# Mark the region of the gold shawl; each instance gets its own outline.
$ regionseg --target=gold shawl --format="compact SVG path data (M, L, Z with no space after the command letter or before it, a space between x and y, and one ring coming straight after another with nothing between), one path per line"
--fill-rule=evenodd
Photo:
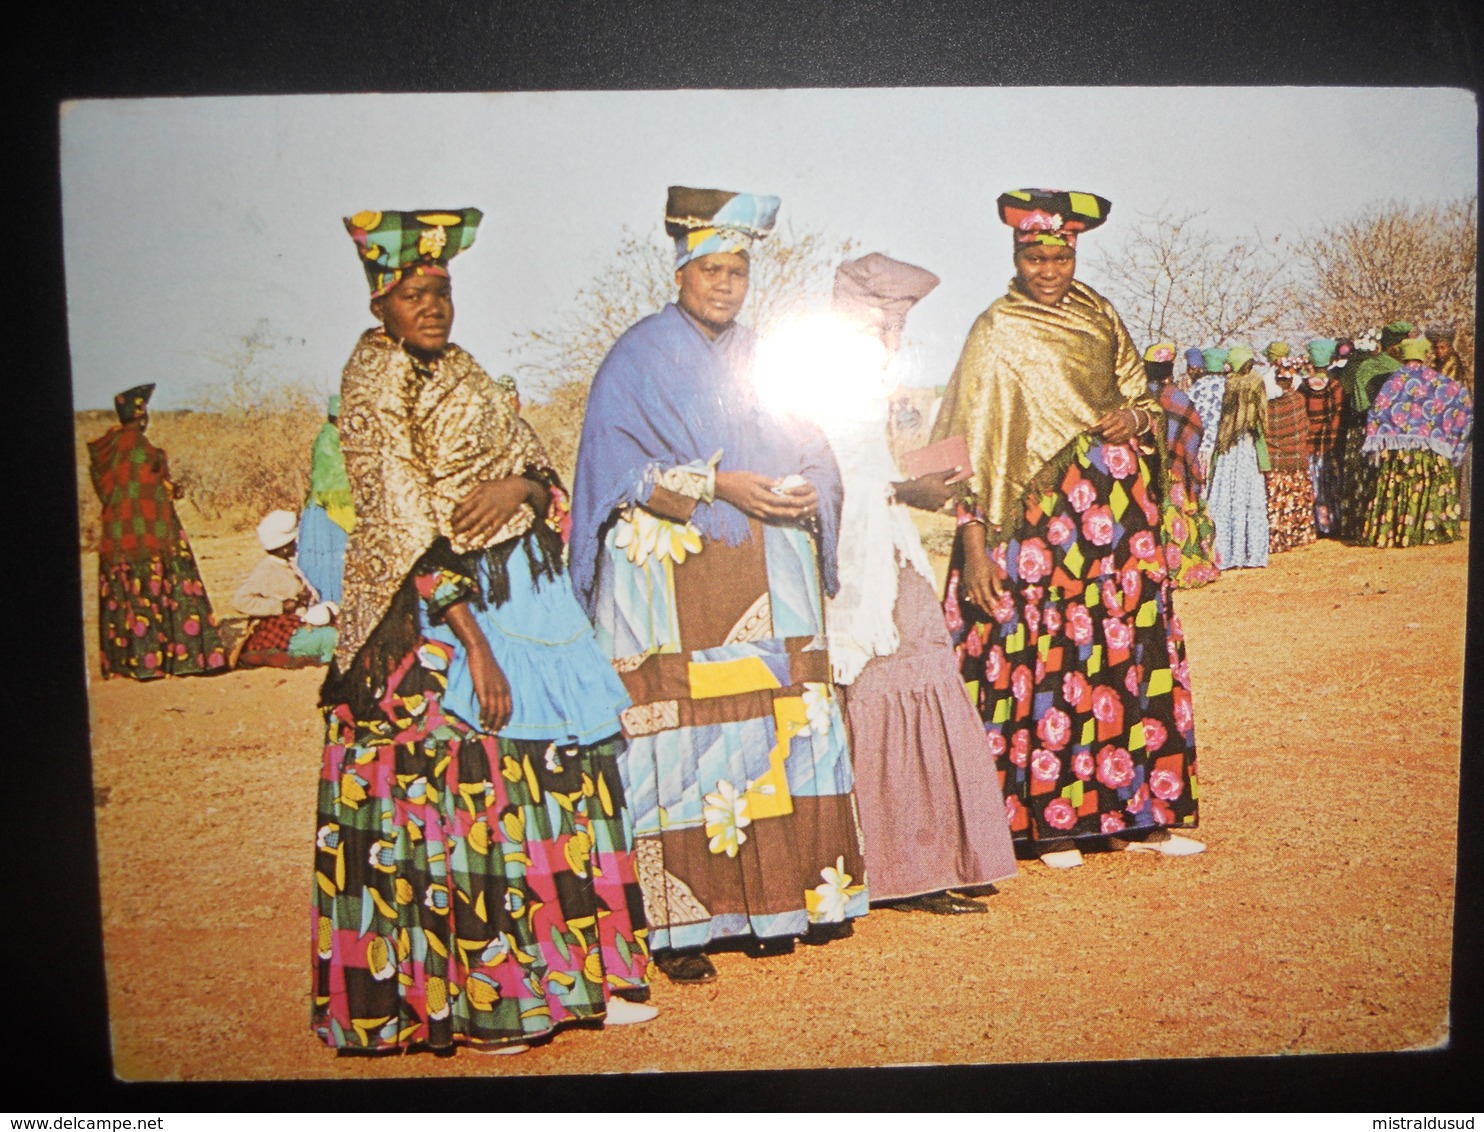
M1157 434L1164 428L1157 401L1149 392L1145 370L1129 334L1110 302L1075 279L1066 297L1053 307L1034 301L1012 280L1008 293L997 300L975 321L949 384L933 430L933 440L964 436L974 467L973 484L990 531L990 539L1017 526L1018 508L1030 484L1078 436L1115 408L1137 407L1155 414Z
M391 600L417 560L441 534L461 554L526 534L536 517L524 503L493 537L479 545L455 538L450 520L455 505L478 483L522 472L526 467L551 467L537 436L519 415L519 398L512 379L490 377L469 354L451 343L433 363L416 366L411 356L378 328L362 334L341 376L341 443L358 521L347 539L344 590L335 661L343 673L382 619Z

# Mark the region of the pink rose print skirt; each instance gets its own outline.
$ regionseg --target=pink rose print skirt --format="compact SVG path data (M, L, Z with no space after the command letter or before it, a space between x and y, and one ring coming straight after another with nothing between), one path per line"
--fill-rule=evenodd
M1183 634L1172 604L1174 587L1161 534L1161 510L1151 491L1150 461L1131 444L1106 445L1085 434L1077 438L1070 464L1055 489L1027 494L1021 525L990 554L1009 575L1009 583L994 610L983 611L959 597L961 549L956 548L946 588L945 611L963 677L982 717L996 762L1012 837L1039 840L1108 835L1139 828L1197 826L1199 793L1192 705Z

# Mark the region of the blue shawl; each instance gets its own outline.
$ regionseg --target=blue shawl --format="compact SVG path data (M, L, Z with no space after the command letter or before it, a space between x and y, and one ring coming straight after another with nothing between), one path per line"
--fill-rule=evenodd
M750 471L777 478L798 473L819 490L818 544L824 590L831 597L838 589L836 550L843 489L834 457L818 428L772 415L757 400L750 376L755 337L750 329L735 325L713 341L709 339L672 303L637 323L618 339L597 371L589 394L573 486L570 570L577 596L592 616L603 532L615 510L648 500L661 470L707 460L721 450L720 471ZM702 536L735 545L749 538L748 517L724 501L698 504L691 521Z

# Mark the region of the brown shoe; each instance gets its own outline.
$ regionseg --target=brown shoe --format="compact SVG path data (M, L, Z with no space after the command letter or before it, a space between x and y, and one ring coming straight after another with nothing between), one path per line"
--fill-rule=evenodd
M654 957L654 963L669 980L675 983L685 985L704 984L714 981L718 976L718 972L708 957L699 951L689 951L681 952L672 951Z

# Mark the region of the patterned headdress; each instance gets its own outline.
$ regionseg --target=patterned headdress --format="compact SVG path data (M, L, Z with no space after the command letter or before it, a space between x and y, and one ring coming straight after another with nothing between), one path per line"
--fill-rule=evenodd
M155 382L133 387L114 396L114 406L120 423L129 423L143 414L155 388Z
M1043 189L1024 189L1002 193L997 201L1000 219L1014 230L1014 242L1016 249L1037 244L1075 248L1078 235L1104 224L1111 209L1111 203L1104 198L1089 193Z
M1176 348L1173 342L1161 342L1150 345L1144 352L1143 360L1147 362L1174 362L1176 355Z
M671 185L668 191L665 218L665 230L675 241L677 270L695 258L718 253L747 253L757 240L764 238L772 232L781 202L779 197Z
M373 298L386 294L408 273L448 277L447 262L472 245L483 214L477 208L451 210L397 211L363 211L344 219L345 226L359 248Z

